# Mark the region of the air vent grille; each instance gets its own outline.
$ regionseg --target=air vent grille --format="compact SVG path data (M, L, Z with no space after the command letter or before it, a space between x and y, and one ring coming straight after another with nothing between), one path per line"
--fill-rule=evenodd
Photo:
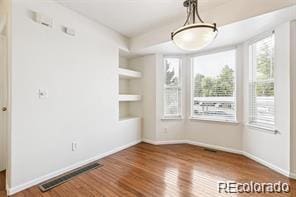
M80 168L78 168L74 170L69 172L62 175L49 180L39 185L40 190L44 192L45 192L65 182L70 180L72 178L76 176L91 170L102 166L101 164L97 163L93 163L86 165Z

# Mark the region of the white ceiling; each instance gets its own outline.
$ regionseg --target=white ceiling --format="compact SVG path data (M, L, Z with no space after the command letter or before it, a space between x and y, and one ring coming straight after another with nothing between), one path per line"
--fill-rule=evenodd
M204 51L222 47L231 46L241 43L263 32L272 31L274 27L281 24L292 20L296 20L296 6L292 6L287 8L286 8L265 14L260 16L254 17L241 21L220 27L219 28L219 33L215 41L209 46L202 51ZM178 48L171 41L147 48L130 55L132 57L138 55L142 55L155 53L172 54L184 54L189 53Z
M146 32L152 29L180 19L181 18L185 18L185 9L183 6L183 0L56 0L65 6L80 13L89 18L93 19L106 26L128 37L132 37ZM199 0L200 4L200 10L205 11L221 5L232 0Z

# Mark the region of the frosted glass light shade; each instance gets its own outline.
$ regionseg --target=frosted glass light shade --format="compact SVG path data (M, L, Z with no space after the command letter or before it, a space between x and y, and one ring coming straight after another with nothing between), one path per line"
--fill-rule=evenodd
M172 39L175 44L180 48L184 50L191 51L193 51L201 49L209 45L216 37L218 32L216 28L215 24L200 23L194 23L196 24L187 25L180 28L174 32L172 34Z

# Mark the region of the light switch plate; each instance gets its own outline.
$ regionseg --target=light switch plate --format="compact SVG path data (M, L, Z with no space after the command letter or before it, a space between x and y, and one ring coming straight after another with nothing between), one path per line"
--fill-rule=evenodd
M65 30L64 29L65 33L71 36L75 36L76 32L75 33L75 29L69 27L65 27L64 26Z
M52 18L42 14L42 13L35 12L35 19L34 17L35 22L36 22L45 26L52 28L53 26L53 20Z
M48 92L45 90L43 90L39 89L38 92L39 99L44 99L48 98Z

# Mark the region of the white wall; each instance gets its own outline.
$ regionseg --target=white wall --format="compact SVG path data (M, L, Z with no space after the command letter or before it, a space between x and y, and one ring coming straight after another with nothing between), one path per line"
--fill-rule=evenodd
M243 48L240 46L233 47L236 50L236 87L237 93L236 97L237 117L237 123L229 123L217 122L202 120L188 119L186 123L186 137L191 141L196 142L207 145L211 145L235 151L238 150L238 151L242 150L242 92L243 92L241 79L242 75L242 54ZM187 82L188 86L187 97L187 117L190 117L191 105L190 98L191 94L190 89L191 84L190 79L190 70L188 69ZM225 49L221 49L222 50L234 49L232 47L226 47ZM222 137L216 137L218 136L224 136ZM221 51L219 49L216 51Z
M163 111L163 83L164 77L163 56L158 55L157 69L155 74L157 78L156 82L156 92L157 104L155 108L157 113L156 120L156 141L160 143L189 140L193 143L197 143L206 144L228 148L228 149L241 150L242 138L242 128L241 124L231 123L213 122L197 120L190 120L190 114L191 108L190 103L190 99L191 92L190 88L191 80L191 71L189 59L188 57L182 58L183 63L182 66L182 119L174 120L168 120L162 119ZM242 102L240 102L242 94L241 81L239 78L241 75L241 69L242 62L240 58L242 49L238 47L237 50L237 68L238 82L237 80L238 94L237 104L238 110L238 118L241 119L242 107ZM226 136L217 138L220 135Z
M0 111L0 162L0 171L6 170L7 154L7 116L8 112L6 111L2 111L2 107L8 107L8 96L7 87L8 87L7 78L7 37L0 34Z
M155 136L154 143L164 143L187 142L194 144L213 147L244 154L284 174L289 175L291 159L289 155L294 153L295 145L290 147L290 88L290 23L288 22L275 28L276 50L276 66L275 70L276 82L275 90L276 104L276 126L280 133L276 135L272 133L246 127L247 122L248 102L248 53L247 55L248 48L247 43L237 46L237 108L238 123L228 123L205 121L187 119L190 117L190 64L183 65L183 73L188 73L183 76L183 84L188 84L183 89L183 113L184 119L178 120L161 120L163 107L162 102L163 97L162 93L163 71L163 65L162 61L157 60L156 71L154 66L149 67L150 76L156 76L156 104L154 107L156 109L156 119L154 123L156 131L152 128L145 131L151 133ZM151 88L149 94L154 96L153 88ZM154 106L150 103L149 108ZM153 125L152 121L149 125Z
M4 107L8 108L8 58L9 52L8 54L9 30L9 8L10 8L8 0L0 0L0 111L0 166L0 171L5 170L7 166L7 143L8 117L8 110L6 111L2 111L2 107Z
M294 20L291 24L291 39L290 46L291 54L290 52L291 64L291 75L290 73L291 79L291 83L290 90L291 98L296 98L296 46L296 20ZM291 117L290 121L291 125L291 141L290 139L291 147L290 155L291 157L291 173L292 171L294 177L296 177L296 104L295 99L291 99Z
M10 147L11 153L10 164L11 179L8 183L10 188L9 192L14 192L37 183L45 177L49 178L53 173L72 165L134 142L140 140L140 128L136 125L129 127L118 121L118 78L117 74L118 62L118 49L127 47L125 38L120 35L53 2L33 0L12 0L12 42L11 87L11 141ZM49 28L36 23L32 19L32 11L40 12L54 19L54 28ZM62 25L70 26L76 30L76 36L72 37L62 32ZM38 93L39 88L48 92L48 99L38 99ZM74 140L78 143L78 148L74 153L71 149L71 145Z
M183 63L181 66L181 72L182 86L181 95L182 115L182 119L168 120L163 117L164 102L163 91L164 86L163 86L165 79L164 80L165 74L165 70L163 64L163 55L157 55L156 77L156 130L157 138L156 136L157 141L165 141L184 140L185 135L186 107L186 79L187 71L186 66L187 68L186 62L186 58L183 58Z
M143 76L141 80L141 92L139 92L143 97L142 102L138 105L134 105L130 109L134 111L142 109L141 115L143 118L143 122L142 137L144 141L155 143L161 141L183 140L184 138L185 131L184 127L185 119L179 120L162 120L163 99L162 94L163 87L162 85L164 73L163 64L163 56L158 54L154 55L149 55L141 57L135 58L130 59L129 63L129 67L142 72ZM183 95L184 97L186 92L185 89L186 85L183 82ZM183 78L185 81L185 72L182 72ZM185 101L183 98L183 106L185 106Z
M142 130L142 138L149 140L156 140L156 73L157 59L157 55L149 55L141 57L134 58L129 61L129 67L136 70L140 71L142 73L142 77L140 81L140 88L138 93L142 95L142 101L137 103L130 106L130 110L134 112L131 113L142 114L140 115L143 119Z
M275 121L276 129L280 131L280 134L275 134L254 129L247 127L244 130L244 151L259 159L260 159L277 168L284 173L289 174L290 168L290 116L289 118L290 110L290 39L290 24L289 22L275 28L275 94L275 113L276 111ZM248 47L246 42L245 64L244 68L245 78L244 80L245 84L244 102L245 110L245 122L247 122L248 100L248 94L247 90L248 82Z
M118 93L119 85L117 73L118 63L118 48L127 48L126 38L55 3L48 3L36 0L12 0L13 17L11 80L12 103L11 114L11 154L9 170L12 178L8 183L12 191L28 186L32 183L38 183L39 178L95 156L136 141L141 138L139 124L118 122ZM279 124L280 136L247 129L243 133L244 141L242 141L242 125L202 122L182 120L178 121L161 121L160 104L162 99L160 91L162 88L159 82L162 70L159 70L161 55L151 55L134 59L129 62L132 69L136 68L143 73L140 89L134 89L143 95L143 100L129 109L140 113L144 120L142 138L155 141L180 140L187 139L197 142L241 150L244 143L244 150L277 166L285 171L289 169L289 119L285 117L289 112L289 82L289 54L287 50L289 35L289 25L285 24L276 29L279 44L276 49L280 56L279 62L281 66L276 70L279 74L276 80L281 82L277 88L277 94L283 96L276 101L283 104L282 107L277 106L277 111L280 115L276 120ZM32 21L32 11L38 11L54 18L55 25L53 29L42 26ZM76 37L71 37L61 31L61 25L67 25L76 29ZM48 99L39 99L37 94L39 89L48 91ZM78 142L78 149L73 153L71 149L72 140ZM187 109L184 119L189 114ZM167 127L167 133L163 132Z
M0 34L5 35L6 35L5 28L8 21L9 8L8 10L9 5L8 0L0 0Z

